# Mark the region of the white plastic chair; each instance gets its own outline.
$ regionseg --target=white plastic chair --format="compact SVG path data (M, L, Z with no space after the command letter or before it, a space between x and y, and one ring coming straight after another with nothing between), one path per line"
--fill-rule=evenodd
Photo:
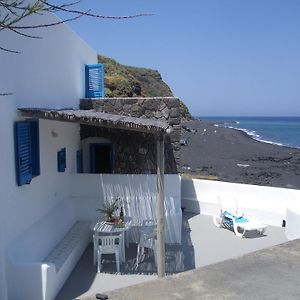
M156 221L152 220L143 220L140 230L140 237L139 242L137 247L136 266L138 266L142 256L144 255L145 248L151 249L153 251L154 255L155 265L157 265L156 260L157 262L156 255L156 243L157 229L157 225Z
M100 239L101 241L100 237L103 237L100 235L95 233L93 236L93 261L94 265L96 264L97 260L97 253L98 247L101 242ZM124 233L120 233L122 234L115 234L112 236L120 236L120 244L119 242L120 248L120 258L121 262L125 262L125 256L124 239Z
M117 269L118 274L120 271L120 252L122 239L122 235L120 234L118 235L109 235L105 236L99 235L95 238L97 238L97 246L98 244L97 251L97 272L99 273L101 270L101 262L102 254L115 254L115 257Z

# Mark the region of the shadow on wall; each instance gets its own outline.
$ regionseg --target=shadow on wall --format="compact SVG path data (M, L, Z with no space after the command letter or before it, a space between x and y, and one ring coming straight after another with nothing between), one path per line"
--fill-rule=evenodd
M184 211L196 214L201 214L200 199L198 199L197 193L192 179L186 179L182 178L181 181L181 205Z

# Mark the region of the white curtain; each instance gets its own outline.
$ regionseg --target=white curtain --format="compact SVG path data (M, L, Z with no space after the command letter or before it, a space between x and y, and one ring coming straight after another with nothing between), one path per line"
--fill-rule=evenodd
M124 210L124 215L132 218L133 225L129 235L129 240L136 242L138 241L138 227L143 220L151 219L156 221L156 201L157 197L156 182L156 175L100 175L101 188L103 200L110 200L115 198L119 198ZM166 243L181 243L181 231L182 221L181 200L180 193L181 195L180 177L177 175L165 175L165 230L165 237Z

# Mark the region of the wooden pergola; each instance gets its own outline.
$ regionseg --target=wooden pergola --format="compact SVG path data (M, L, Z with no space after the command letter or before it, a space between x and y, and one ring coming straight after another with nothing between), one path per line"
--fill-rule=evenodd
M19 110L24 117L52 120L66 122L70 122L94 126L141 132L153 134L157 141L157 203L156 207L157 213L157 269L159 278L165 276L165 223L164 200L164 166L165 162L164 153L164 140L166 135L170 133L171 129L168 123L151 119L143 118L138 118L120 115L111 114L100 112L93 110L82 110L64 109L60 110L54 109L24 108L19 108Z

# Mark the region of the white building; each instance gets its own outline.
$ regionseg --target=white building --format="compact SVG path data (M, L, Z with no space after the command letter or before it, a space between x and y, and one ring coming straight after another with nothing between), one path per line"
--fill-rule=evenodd
M87 222L76 223L79 220L90 221L95 218L100 199L107 195L122 194L126 199L140 197L144 197L143 201L148 201L150 213L155 213L155 207L151 201L156 198L156 186L155 175L110 175L104 176L89 174L77 175L77 151L81 149L80 132L80 123L62 122L57 118L39 118L39 143L31 148L39 158L32 178L18 184L18 172L15 166L22 163L22 158L15 154L16 122L27 119L18 108L50 108L54 109L71 108L78 109L80 100L85 97L85 64L97 64L97 53L92 49L65 25L43 29L35 30L34 34L44 37L40 40L24 38L8 31L0 31L0 46L22 52L17 54L0 51L0 93L13 93L6 96L0 96L1 164L0 172L1 186L0 209L0 299L53 299L66 280L89 241L91 233ZM262 188L205 181L190 181L184 180L182 186L183 205L193 211L199 211L201 205L201 213L212 214L218 207L218 195L235 192L245 196L238 199L241 208L247 208L252 211L268 224L278 226L287 218L287 197L295 202L298 200L298 191L290 191L276 190L277 201L274 206L274 192L269 188ZM178 175L165 176L165 200L168 234L165 239L180 241L181 233L181 181ZM36 16L26 20L31 24L35 22L57 22L57 17L50 15ZM66 160L61 167L63 172L58 171L58 155L65 156ZM167 129L149 121L151 126L163 131ZM66 235L74 223L77 230ZM33 123L24 123L34 131ZM48 255L49 263L43 263ZM44 110L38 110L41 115Z
M152 195L156 188L155 175L148 175L149 181L139 176L135 178L116 177L117 185L112 183L112 177L101 178L88 174L80 178L76 177L77 167L77 151L81 148L79 123L63 122L41 118L36 121L17 123L29 119L18 109L23 108L47 108L56 109L69 108L78 109L80 100L85 97L85 64L97 64L97 53L65 25L33 30L35 34L43 39L29 39L4 30L0 32L1 46L21 52L17 54L0 51L0 93L12 94L0 97L1 125L1 137L2 141L0 174L1 182L0 217L0 299L53 299L69 275L90 240L91 233L87 222L75 223L79 220L91 221L95 216L100 197L104 198L104 185L111 194L114 188L130 197L134 194L147 192L148 199L157 199ZM180 198L180 179L176 174L166 178L166 184L174 187L164 193L174 203L167 207L173 215L175 224L177 219L181 221ZM33 170L29 178L19 172L23 165L28 166L22 153L22 144L18 143L16 127L23 133L30 135L29 152L33 159L30 166ZM52 23L58 20L54 15L32 16L25 21L29 24L40 23ZM65 161L60 165L60 154ZM126 189L129 181L132 190ZM180 239L180 224L177 232ZM42 263L47 258L51 263ZM75 230L67 231L75 226Z
M30 183L18 187L16 180L14 129L15 122L22 119L16 108L23 107L44 107L59 108L66 107L79 108L79 99L85 96L84 92L85 88L84 71L85 64L92 64L97 63L97 53L65 25L43 29L35 30L33 34L41 36L41 40L25 38L8 31L1 31L0 35L1 45L9 49L20 51L20 54L16 54L0 51L0 93L12 93L12 96L0 96L1 126L1 135L2 143L0 176L1 180L0 227L0 299L29 299L27 294L18 295L19 285L23 282L12 281L12 277L9 258L10 254L8 248L15 241L21 238L24 232L36 224L64 199L69 196L69 186L68 175L76 170L76 152L79 146L79 124L64 123L44 120L39 120L40 140L40 175L33 178ZM67 164L65 173L57 173L57 153L62 147L67 149ZM35 22L56 22L57 18L52 15L33 17L27 20L31 25ZM32 249L39 248L40 256L44 250L42 241L36 240L29 241L37 245L32 245ZM32 271L28 271L25 280L36 274ZM18 254L29 249L18 249ZM36 299L42 299L39 295L35 295ZM28 286L28 290L33 287Z

